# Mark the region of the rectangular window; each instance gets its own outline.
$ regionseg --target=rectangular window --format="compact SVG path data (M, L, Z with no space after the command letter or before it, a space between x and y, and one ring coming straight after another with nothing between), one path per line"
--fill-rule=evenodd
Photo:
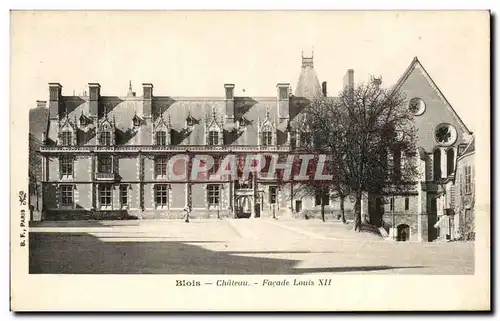
M390 201L390 210L393 211L394 209L394 198L391 198Z
M164 131L158 131L160 132L156 132L156 144L159 145L163 146L167 145L166 132Z
M155 185L155 203L157 207L164 207L168 205L168 185L166 184L159 184Z
M60 157L60 170L61 176L72 176L73 174L73 158L68 156L64 156Z
M215 175L220 167L221 161L220 157L216 156L213 157L214 162L212 167L208 170L209 175Z
M111 132L107 131L105 131L100 133L99 142L100 140L100 145L110 146L111 144Z
M68 131L64 131L63 133L62 131L61 137L62 145L65 146L69 146L73 145L72 136L72 132Z
M328 193L320 192L316 192L315 199L315 204L316 206L320 206L323 201L323 205L328 206L329 204L329 197Z
M100 186L99 184L99 202L100 206L105 207L111 206L112 204L112 186L110 185L105 185L101 184Z
M125 184L121 184L123 185L120 185L120 202L122 207L128 207L128 195L129 185Z
M209 134L209 140L208 145L218 145L219 143L219 133L216 131L210 131Z
M166 176L167 174L167 165L168 161L166 157L157 157L155 160L155 175L158 176Z
M276 204L277 196L277 187L275 186L270 186L269 189L269 203L272 204Z
M311 133L307 132L304 132L300 133L300 145L303 146L309 146L311 144L311 140L312 136Z
M407 196L405 199L405 211L408 211L409 209L409 199Z
M268 131L264 131L262 134L262 144L263 146L267 146L272 145L272 132Z
M66 206L73 206L73 192L74 188L73 185L62 185L60 186L61 200L61 205Z
M472 183L471 170L471 166L466 166L464 167L464 171L465 187L464 185L465 193L467 194L471 194L472 192Z
M208 200L208 204L211 206L218 205L220 200L220 185L216 184L210 184L206 186L208 187L207 188L208 194L207 192Z
M112 173L112 156L104 155L100 156L98 156L98 173Z

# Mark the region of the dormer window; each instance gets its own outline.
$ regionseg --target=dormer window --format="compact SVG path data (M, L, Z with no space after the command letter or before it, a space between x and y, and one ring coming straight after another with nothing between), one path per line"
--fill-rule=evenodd
M85 127L89 125L90 124L90 120L82 113L79 119L80 125L83 127Z
M194 126L195 122L195 120L190 114L186 119L186 127L189 129Z
M219 143L219 132L217 131L211 130L209 133L208 141L208 145L218 145Z
M73 136L71 131L63 131L61 134L61 145L66 146L71 146L73 142Z
M159 145L163 146L167 145L167 133L164 131L157 131L156 134L156 144Z
M207 115L205 131L205 143L212 146L219 145L223 145L223 130L222 121L218 120L215 108L212 108L212 116Z
M136 128L140 127L142 122L141 118L140 118L136 115L135 115L132 120L133 121L133 125L135 129Z
M99 139L100 145L109 146L111 145L111 132L108 131L104 131L100 133L100 135Z
M272 133L269 129L265 129L262 133L262 144L263 146L267 146L272 145Z

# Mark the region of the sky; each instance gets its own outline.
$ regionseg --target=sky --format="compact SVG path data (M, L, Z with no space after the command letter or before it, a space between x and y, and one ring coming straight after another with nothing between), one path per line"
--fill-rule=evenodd
M274 12L164 12L158 11L124 12L45 11L37 12L12 12L11 21L11 107L20 110L36 107L36 100L48 100L48 82L60 82L63 87L63 95L82 94L89 82L100 82L102 95L126 95L130 79L134 90L141 96L143 82L153 83L155 95L172 96L224 96L224 83L235 83L235 95L243 94L256 97L276 96L276 83L290 83L294 89L300 73L301 52L309 56L314 50L314 63L319 79L327 82L329 95L334 95L341 89L342 79L347 69L355 69L355 81L366 81L370 75L382 76L384 86L393 86L416 55L470 130L479 128L484 120L477 116L478 108L489 109L489 21L487 12L345 12L319 11L297 12L288 11Z

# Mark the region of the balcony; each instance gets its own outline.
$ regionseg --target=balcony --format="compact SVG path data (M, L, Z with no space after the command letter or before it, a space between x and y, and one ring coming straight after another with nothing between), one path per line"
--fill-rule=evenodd
M101 181L114 181L116 177L115 173L95 173L95 179Z
M216 145L212 146L206 145L168 145L164 146L158 145L117 145L113 146L40 146L40 152L44 154L55 153L86 153L99 152L106 153L115 152L113 153L122 152L126 153L133 152L184 152L188 151L193 152L201 151L206 152L220 152L224 153L231 152L257 152L274 151L287 152L291 151L290 146L286 145L281 145L277 146L273 145L269 146L247 145Z

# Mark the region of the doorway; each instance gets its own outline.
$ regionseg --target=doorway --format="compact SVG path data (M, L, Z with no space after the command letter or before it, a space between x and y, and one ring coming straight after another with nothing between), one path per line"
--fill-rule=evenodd
M300 213L302 209L302 200L296 200L295 203L295 211L296 213Z
M397 226L397 241L401 241L406 242L404 241L409 241L410 237L410 229L408 225L406 224L402 224Z

